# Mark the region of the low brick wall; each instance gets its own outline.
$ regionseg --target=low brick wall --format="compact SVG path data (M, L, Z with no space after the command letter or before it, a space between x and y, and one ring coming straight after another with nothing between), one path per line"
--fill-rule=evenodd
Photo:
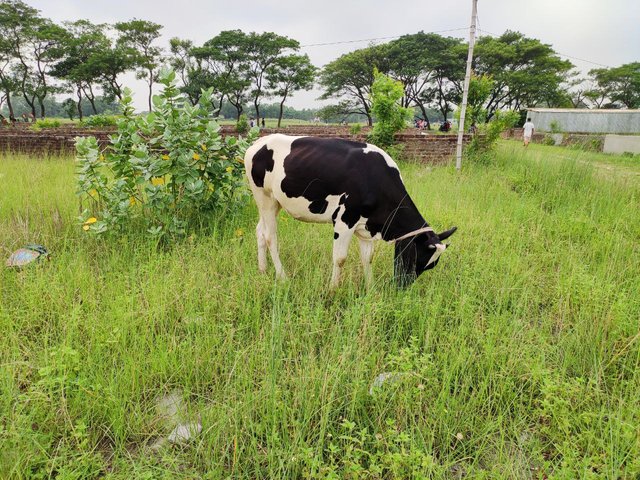
M115 129L84 129L71 126L63 126L56 128L39 130L33 130L27 125L18 124L14 127L0 127L0 152L23 153L33 155L51 155L72 154L75 150L75 137L80 136L95 136L101 145L106 146L109 142L109 137ZM403 155L407 160L433 164L447 164L455 154L457 135L441 135L425 132L417 132L413 130L407 130L396 135L396 139L403 147ZM366 137L369 131L368 127L363 128L358 134L350 134L350 127L334 126L292 126L278 129L265 129L261 130L261 136L276 133L305 136L316 136L324 138L343 138L359 141L366 141ZM222 135L235 135L235 126L222 126ZM469 143L471 135L464 135L464 144Z

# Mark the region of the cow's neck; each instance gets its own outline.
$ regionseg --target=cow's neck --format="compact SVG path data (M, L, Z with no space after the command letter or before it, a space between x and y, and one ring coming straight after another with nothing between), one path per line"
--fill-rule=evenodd
M391 241L409 233L429 225L420 213L411 199L407 195L402 199L397 208L390 212L387 224L383 230L382 236L385 241Z

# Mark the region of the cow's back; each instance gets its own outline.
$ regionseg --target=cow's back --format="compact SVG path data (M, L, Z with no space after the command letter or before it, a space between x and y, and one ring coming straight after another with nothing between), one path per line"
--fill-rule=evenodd
M332 222L343 204L351 223L366 217L375 206L392 194L404 195L405 191L395 162L382 150L369 144L341 139L328 139L312 137L297 137L275 134L261 138L247 150L245 157L246 172L253 191L257 190L275 200L296 219L312 222Z

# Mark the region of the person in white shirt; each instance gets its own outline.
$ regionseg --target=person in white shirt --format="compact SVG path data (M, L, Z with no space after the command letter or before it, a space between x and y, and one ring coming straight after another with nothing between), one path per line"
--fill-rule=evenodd
M531 118L527 118L527 122L524 124L523 129L523 133L524 147L528 146L534 132L534 125L531 121Z

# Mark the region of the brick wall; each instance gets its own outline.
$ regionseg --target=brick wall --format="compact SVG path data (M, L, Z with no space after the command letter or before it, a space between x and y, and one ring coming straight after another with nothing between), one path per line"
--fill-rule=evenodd
M114 129L80 129L71 125L37 131L32 129L27 125L19 124L14 127L0 127L0 152L24 153L34 155L49 155L72 154L75 150L74 144L76 136L95 136L101 145L107 145ZM406 160L432 164L446 164L455 154L457 135L440 135L428 133L423 134L414 130L407 130L397 135L396 139L403 147L403 154ZM267 135L273 133L283 133L291 135L308 135L326 138L345 138L358 141L365 141L369 128L365 126L359 134L351 135L349 127L338 126L292 126L278 129L265 129L261 131L261 135ZM223 126L222 135L235 135L235 126ZM470 136L465 134L463 143L468 143Z

